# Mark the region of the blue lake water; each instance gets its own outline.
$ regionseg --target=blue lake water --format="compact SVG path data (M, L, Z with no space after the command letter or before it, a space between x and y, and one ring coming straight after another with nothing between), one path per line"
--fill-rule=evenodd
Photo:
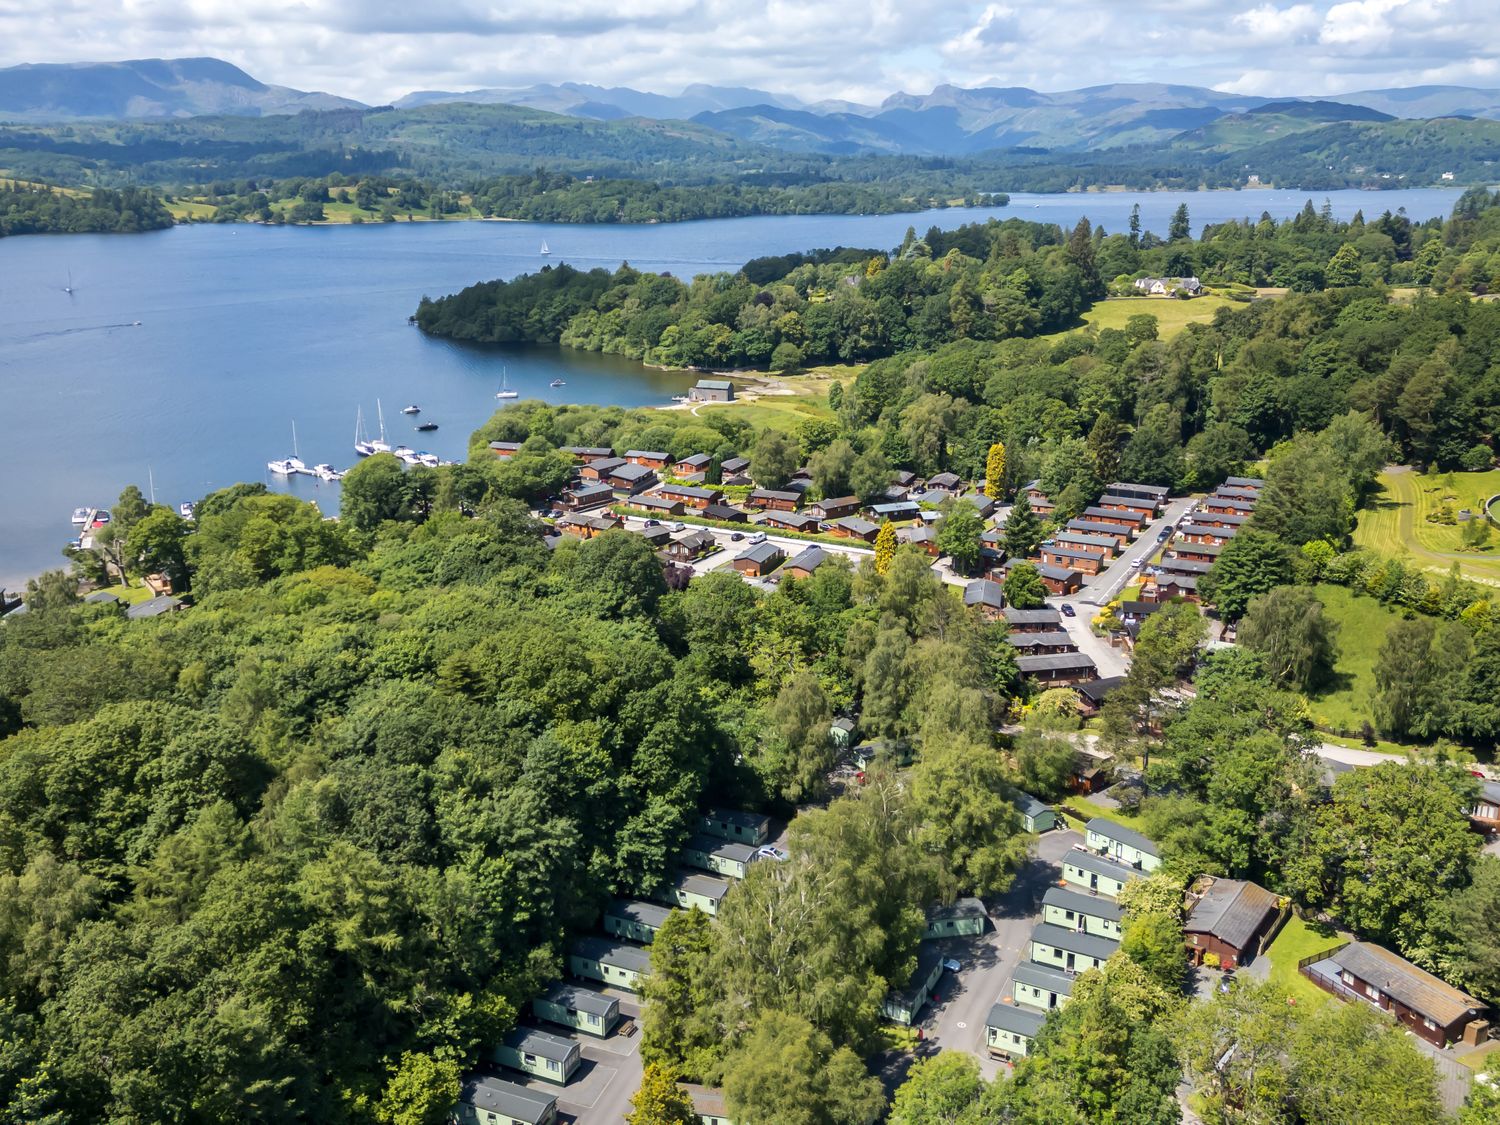
M312 228L193 226L140 235L29 236L0 239L0 427L11 450L0 470L0 587L59 564L75 506L112 503L125 483L153 484L158 502L177 504L239 480L260 480L316 499L327 512L337 509L337 488L303 477L287 483L268 477L265 462L291 454L293 421L303 461L349 466L357 408L372 422L380 399L391 437L446 458L463 457L469 433L493 411L502 368L522 397L635 406L665 403L691 380L610 357L542 349L471 348L428 339L405 322L422 295L444 295L476 280L511 276L563 260L581 268L621 263L682 276L735 268L753 256L835 245L893 248L908 226L949 228L993 215L1072 224L1083 215L1113 231L1124 231L1132 205L1140 203L1144 227L1163 233L1178 203L1188 202L1194 227L1231 218L1294 215L1310 196L1305 192L1253 192L1015 195L1009 208L882 216L785 216L646 226L584 226L467 222ZM1341 218L1403 207L1415 220L1448 214L1458 191L1316 192ZM440 430L420 435L398 411L415 402ZM538 256L544 238L553 254Z

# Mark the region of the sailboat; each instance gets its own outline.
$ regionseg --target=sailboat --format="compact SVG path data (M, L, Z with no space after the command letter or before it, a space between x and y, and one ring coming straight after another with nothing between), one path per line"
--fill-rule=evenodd
M292 421L292 433L293 455L287 458L269 461L266 466L274 474L284 476L294 475L306 472L306 466L300 459L297 441L295 422Z
M373 453L391 452L392 448L387 440L383 417L383 408L379 399L377 399L377 411L380 434L379 438L368 443Z
M69 268L68 273L68 283L64 286L63 290L65 293L70 295L74 293L74 288L71 275L71 271Z
M509 388L508 383L508 370L503 368L501 388L496 393L495 397L498 399L515 399L519 397L519 392Z
M547 256L550 255L550 250L544 238L541 244L539 253L543 256Z
M369 456L377 452L373 442L367 439L364 433L364 426L362 412L362 407L357 407L357 413L354 449L358 456Z

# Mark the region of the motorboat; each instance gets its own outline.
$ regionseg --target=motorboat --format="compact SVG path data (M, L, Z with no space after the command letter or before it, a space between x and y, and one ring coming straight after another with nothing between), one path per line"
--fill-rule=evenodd
M417 456L420 463L425 466L431 468L437 468L440 464L439 458L435 455L425 451L420 451Z
M75 525L85 525L89 522L89 518L94 509L84 507L74 508L72 515L71 522Z
M191 502L181 502L178 507L179 515L184 519L193 519L195 512L195 504Z
M281 476L293 476L299 471L300 462L293 458L285 458L267 461L267 468L273 474Z
M415 404L406 406L402 409L401 413L407 415L415 415L421 413L421 408Z
M560 378L558 378L551 381L549 385L550 387L555 388L561 387L566 385L566 381Z
M438 423L430 421L424 421L416 426L415 429L420 432L429 432L437 430L439 427Z
M318 479L331 482L341 480L343 473L326 463L321 463L313 467L312 472Z

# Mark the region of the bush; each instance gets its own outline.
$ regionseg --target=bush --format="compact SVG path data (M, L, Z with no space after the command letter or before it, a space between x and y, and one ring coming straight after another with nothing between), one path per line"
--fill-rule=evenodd
M1489 446L1479 442L1473 446L1462 455L1461 464L1466 471L1476 472L1488 470L1494 462L1494 454Z

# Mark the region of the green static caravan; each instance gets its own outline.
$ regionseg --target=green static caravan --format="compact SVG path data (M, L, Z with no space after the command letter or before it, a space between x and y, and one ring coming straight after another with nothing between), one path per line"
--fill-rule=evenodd
M689 1083L681 1083L682 1088L687 1092L700 1125L738 1125L728 1114L721 1091Z
M654 896L658 901L679 907L685 910L696 908L711 916L718 913L719 904L732 885L729 881L705 875L694 874L678 870Z
M489 1076L469 1075L462 1083L459 1101L449 1116L450 1125L553 1125L557 1119L557 1099L552 1095Z
M1014 997L1017 1003L1045 1011L1062 1006L1071 995L1076 975L1055 967L1034 962L1023 962L1014 971L1012 981Z
M574 976L597 981L635 992L639 991L641 978L649 972L650 960L647 951L641 947L598 937L589 936L575 940L569 954L569 969Z
M986 1021L986 1043L990 1054L1009 1058L1024 1057L1046 1019L1044 1014L1018 1005L1001 1002L993 1005Z
M750 845L737 843L700 833L691 836L685 844L680 857L682 862L692 867L737 879L743 879L750 865L759 858L756 848Z
M1070 930L1044 922L1038 924L1033 931L1029 943L1029 959L1041 965L1048 965L1070 972L1080 972L1099 967L1119 948L1119 942L1093 935Z
M1137 831L1103 818L1096 817L1087 822L1085 829L1085 841L1088 848L1149 873L1155 871L1161 864L1158 844Z
M558 981L532 1001L532 1013L539 1019L601 1037L608 1035L619 1017L619 1000L591 990Z
M700 815L698 831L704 834L729 841L758 847L768 842L770 823L766 815L744 811L710 808Z
M1039 833L1051 830L1056 825L1056 814L1054 810L1035 797L1023 792L1017 794L1016 804L1022 818L1025 831L1029 833Z
M935 985L943 973L943 958L940 952L930 946L919 946L916 968L905 989L891 992L882 1003L882 1015L899 1024L909 1026L914 1023L921 1009L927 1002Z
M530 1027L518 1026L507 1033L501 1043L491 1051L492 1061L559 1085L566 1085L581 1061L581 1048L578 1042Z
M638 900L614 899L605 911L602 920L602 928L612 936L645 944L650 944L670 913L670 908Z
M1074 930L1118 941L1122 936L1123 909L1113 899L1066 888L1053 886L1046 891L1042 900L1042 921L1066 929Z
M985 930L988 913L979 898L967 897L956 900L953 904L931 906L927 912L927 926L922 939L928 940L959 936L972 936L982 934Z
M1142 872L1138 869L1081 848L1075 848L1062 859L1063 874L1065 881L1084 890L1113 897L1117 895L1127 882L1142 877Z

